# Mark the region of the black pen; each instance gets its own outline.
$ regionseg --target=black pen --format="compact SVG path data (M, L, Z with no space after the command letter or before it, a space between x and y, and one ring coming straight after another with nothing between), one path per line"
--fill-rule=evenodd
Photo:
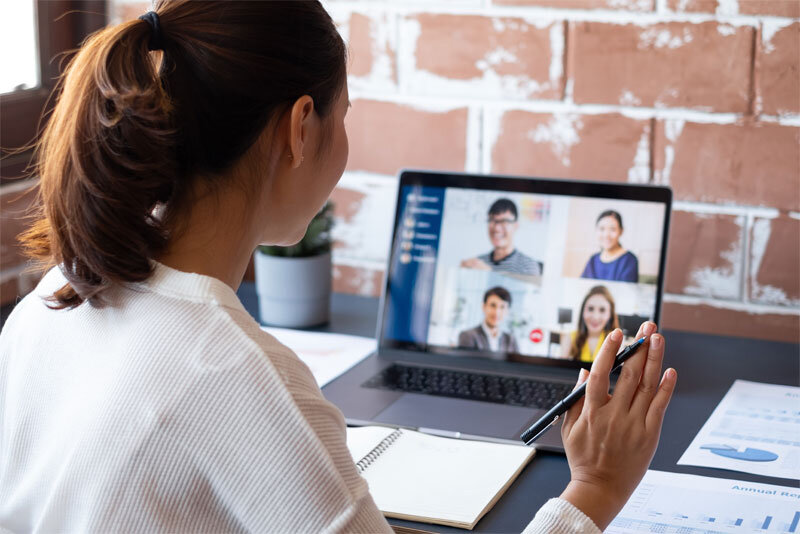
M537 421L521 434L520 438L526 445L530 445L542 435L571 407L582 397L585 395L587 381L577 388L548 411ZM612 371L616 370L628 359L633 355L640 346L644 344L646 338L642 337L630 345L626 347L616 356Z

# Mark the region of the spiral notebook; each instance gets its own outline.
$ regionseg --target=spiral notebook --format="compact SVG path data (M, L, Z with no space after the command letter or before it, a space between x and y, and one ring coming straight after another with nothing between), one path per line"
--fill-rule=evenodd
M430 435L406 429L395 429L377 426L347 428L347 444L359 472L368 483L370 492L378 507L386 517L446 525L471 530L503 494L535 454L535 449L523 446L456 439Z

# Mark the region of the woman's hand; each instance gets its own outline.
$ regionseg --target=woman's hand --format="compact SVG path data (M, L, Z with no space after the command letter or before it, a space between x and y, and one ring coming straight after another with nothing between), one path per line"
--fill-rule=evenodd
M665 342L663 336L655 333L656 325L650 321L641 325L637 338L646 336L646 343L623 366L613 394L608 394L610 383L609 375L623 338L622 332L617 328L606 339L590 371L581 370L578 385L588 379L586 395L567 412L562 428L562 436L571 473L571 480L561 497L570 502L591 518L603 531L623 507L648 468L658 443L664 415L676 383L677 375L673 369L668 369L661 379L661 371Z

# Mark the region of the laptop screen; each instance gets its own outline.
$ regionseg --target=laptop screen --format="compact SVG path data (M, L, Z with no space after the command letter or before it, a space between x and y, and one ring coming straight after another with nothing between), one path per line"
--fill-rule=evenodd
M642 320L658 320L671 196L670 189L659 187L405 171L401 176L391 254L384 295L381 345L469 356L537 363L548 361L575 365L592 361L606 334L620 326L628 339L635 335Z

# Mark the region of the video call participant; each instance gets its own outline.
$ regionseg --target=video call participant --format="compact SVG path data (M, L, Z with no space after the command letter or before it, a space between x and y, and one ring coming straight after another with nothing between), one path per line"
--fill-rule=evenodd
M594 286L586 295L581 306L578 322L578 330L570 335L570 343L562 342L562 358L590 362L596 358L606 337L610 332L619 327L619 323L615 308L615 302L609 290L604 286Z
M623 232L622 216L617 212L612 210L606 210L599 215L596 224L596 233L601 250L589 259L581 275L582 278L589 278L603 280L631 282L638 282L638 258L621 246L619 239Z
M491 270L516 274L538 276L543 273L543 264L516 250L514 246L514 236L519 227L517 207L514 202L506 198L500 198L491 205L488 214L488 231L490 242L494 248L491 252L474 258L463 260L460 267L483 270Z
M498 358L502 358L505 353L511 352L519 353L517 342L509 332L502 332L500 328L511 305L512 297L507 289L497 286L486 291L483 300L484 321L476 327L460 332L457 345L461 348L466 348L498 352Z

